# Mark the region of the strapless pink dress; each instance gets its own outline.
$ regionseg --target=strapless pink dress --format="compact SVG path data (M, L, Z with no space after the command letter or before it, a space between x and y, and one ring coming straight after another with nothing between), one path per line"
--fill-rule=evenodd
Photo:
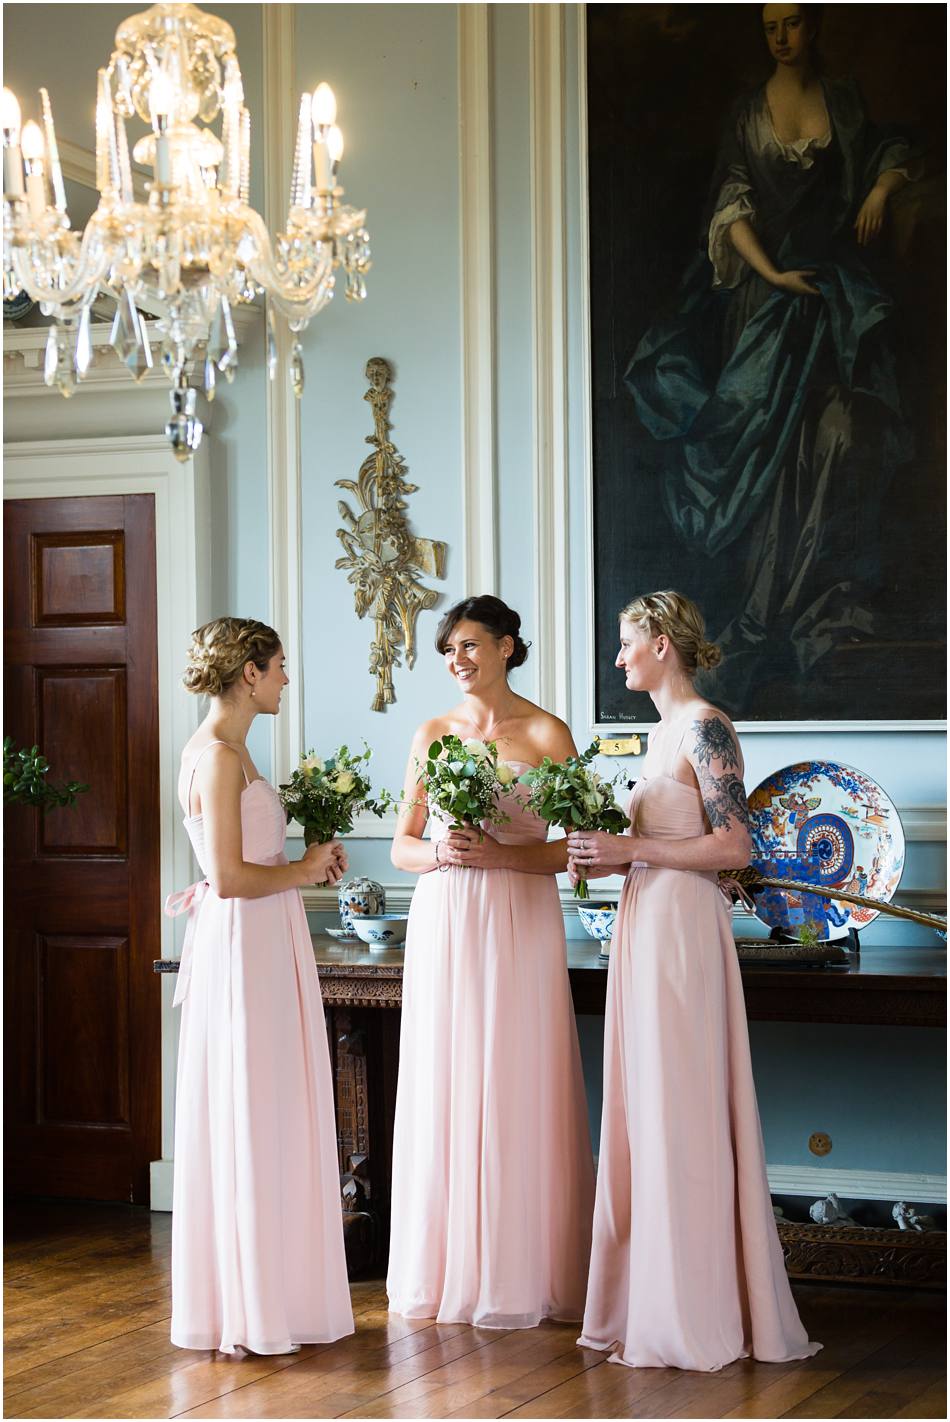
M173 1204L171 1341L179 1347L234 1352L239 1345L262 1355L286 1351L294 1343L325 1343L354 1332L344 1252L332 1085L321 992L305 912L297 889L255 899L220 899L205 883L180 898L191 914L175 1000L182 1004L177 1084ZM241 803L244 860L259 864L284 864L285 816L274 788L261 779L246 785ZM203 820L198 815L184 820L200 866L207 866Z
M636 1367L673 1367L712 1372L741 1357L778 1362L813 1355L822 1345L808 1341L791 1294L771 1206L753 1079L743 992L729 912L714 874L634 865L624 884L611 948L605 1028L604 1093L592 1255L581 1346L612 1350L610 1360ZM684 839L708 833L700 791L671 777L675 758L656 750L631 796L629 811L635 834L650 838Z
M400 1058L393 1155L392 1230L387 1288L393 1313L498 1328L532 1328L544 1318L580 1320L585 1295L593 1201L593 1168L585 1093L568 976L562 912L554 876L453 867L421 875L413 896L406 942ZM517 802L528 792L521 786L504 805L512 820L491 832L504 843L526 844L546 839L547 825ZM434 837L444 836L445 826L434 817Z

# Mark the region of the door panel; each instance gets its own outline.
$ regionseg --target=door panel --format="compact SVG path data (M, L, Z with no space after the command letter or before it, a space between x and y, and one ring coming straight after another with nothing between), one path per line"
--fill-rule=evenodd
M50 811L40 822L40 854L126 855L128 843L126 669L86 667L38 670L35 701L38 711L38 744L45 748L54 737L57 747L55 773L61 781L77 780L95 787L95 794L83 793L72 807Z
M20 744L40 744L55 782L82 781L92 787L73 807L43 815L15 806L5 813L5 1028L6 1184L12 1193L148 1201L149 1162L160 1154L160 994L150 963L160 952L160 849L154 505L152 495L6 501L4 508L5 652L5 730Z

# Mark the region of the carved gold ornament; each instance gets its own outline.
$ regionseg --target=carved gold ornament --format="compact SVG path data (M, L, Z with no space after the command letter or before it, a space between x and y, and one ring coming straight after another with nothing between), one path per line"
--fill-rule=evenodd
M406 665L411 669L415 660L415 625L419 610L432 608L438 600L438 593L420 584L417 574L444 577L446 543L414 536L409 529L405 513L407 496L418 489L404 478L408 466L389 438L392 368L384 358L370 358L364 372L371 385L363 398L372 406L375 433L365 438L375 451L363 461L356 480L337 479L336 486L351 491L360 501L361 511L355 514L344 500L338 503L338 510L347 527L336 530L347 556L337 559L335 567L349 569L348 581L354 585L356 615L361 618L371 611L375 624L368 669L376 678L376 692L370 708L381 712L395 700L392 677L393 667L400 665L400 647L404 648Z

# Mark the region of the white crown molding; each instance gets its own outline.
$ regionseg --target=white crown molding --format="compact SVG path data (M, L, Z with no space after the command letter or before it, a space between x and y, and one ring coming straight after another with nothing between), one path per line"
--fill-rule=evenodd
M497 592L499 578L497 541L497 477L495 417L493 211L491 171L491 56L490 7L483 3L458 4L459 163L460 181L462 415L463 586L466 595Z
M287 780L298 761L304 741L304 684L302 652L302 522L300 406L286 378L294 338L285 320L277 319L275 326L279 368L277 378L266 381L267 478L269 511L269 567L271 622L278 632L293 675L280 716L271 719L271 777L275 784ZM296 120L294 54L294 4L275 3L262 6L264 136L264 219L271 232L284 227L288 195L284 184L292 169ZM287 827L290 838L302 838L302 828L294 821Z
M529 10L529 84L532 275L533 461L538 700L544 707L570 722L570 630L568 572L570 562L567 427L567 358L566 249L564 194L565 133L563 105L564 69L564 6L532 3Z
M833 1192L843 1200L858 1200L903 1201L914 1204L945 1204L947 1197L947 1180L945 1175L846 1169L823 1166L789 1166L768 1164L767 1171L770 1192L779 1195L806 1195L818 1200Z
M3 329L3 348L4 398L47 396L62 397L58 388L46 386L44 376L45 352L50 326ZM100 394L136 389L136 382L113 350L110 342L111 324L92 323L91 330L93 357L89 370L76 387L76 396L92 390ZM138 384L140 389L158 384L167 388L167 379L160 365L154 322L148 320L146 324L155 363Z

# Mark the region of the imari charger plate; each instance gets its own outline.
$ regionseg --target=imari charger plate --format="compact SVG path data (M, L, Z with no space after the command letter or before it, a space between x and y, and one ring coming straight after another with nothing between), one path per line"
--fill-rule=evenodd
M831 761L813 760L790 765L770 775L750 794L749 801L754 846L752 864L764 875L807 882L890 901L897 889L904 866L905 842L900 818L892 801L870 777L852 767ZM756 916L768 925L794 935L803 925L813 926L823 938L845 937L850 927L860 930L878 916L878 910L799 892L769 888L755 895Z

